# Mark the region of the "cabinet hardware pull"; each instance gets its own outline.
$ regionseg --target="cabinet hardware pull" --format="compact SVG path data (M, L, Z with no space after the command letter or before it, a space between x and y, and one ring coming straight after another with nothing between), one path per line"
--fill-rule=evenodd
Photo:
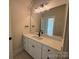
M49 59L49 57L46 58Z
M36 48L34 47L36 46L32 45L33 48Z
M48 51L49 52L50 52L49 48Z

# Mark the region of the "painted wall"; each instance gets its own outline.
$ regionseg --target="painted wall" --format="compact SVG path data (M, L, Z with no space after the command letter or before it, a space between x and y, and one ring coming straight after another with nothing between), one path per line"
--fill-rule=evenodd
M29 28L25 28L25 25L31 25L29 24L30 20L29 22L30 18L30 7L29 9L30 5L31 1L30 3L31 0L10 0L10 15L11 23L12 27L11 25L12 29L12 33L13 43L13 52L15 56L19 51L21 51L23 49L22 46L22 40L21 42L22 38L22 32L26 32L29 31ZM27 3L28 1L28 5Z

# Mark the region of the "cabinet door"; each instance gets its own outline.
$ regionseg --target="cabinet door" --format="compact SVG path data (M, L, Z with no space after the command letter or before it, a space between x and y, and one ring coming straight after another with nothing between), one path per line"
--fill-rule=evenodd
M30 39L29 42L29 53L34 59L35 51L35 42L34 44L33 40Z
M24 48L28 53L29 51L29 39L25 37L23 39L23 44Z
M37 42L35 44L35 59L41 59L41 44Z
M58 59L58 56L57 51L56 51L52 48L45 46L43 46L42 51L42 59Z
M48 59L48 55L47 57L48 53L47 55L47 50L45 46L43 46L42 49L42 59Z
M29 51L30 49L29 54L35 59L41 59L41 45L38 43L32 40L30 40L29 43Z

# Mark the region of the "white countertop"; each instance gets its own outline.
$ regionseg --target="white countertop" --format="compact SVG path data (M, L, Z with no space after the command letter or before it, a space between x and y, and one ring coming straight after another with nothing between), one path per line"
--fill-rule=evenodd
M23 35L29 38L31 38L36 41L40 43L48 46L59 51L61 51L61 47L63 46L63 38L62 41L58 41L54 39L51 39L46 37L40 36L42 37L39 37L43 39L37 39L34 37L32 36L38 36L36 34L32 33L23 33Z

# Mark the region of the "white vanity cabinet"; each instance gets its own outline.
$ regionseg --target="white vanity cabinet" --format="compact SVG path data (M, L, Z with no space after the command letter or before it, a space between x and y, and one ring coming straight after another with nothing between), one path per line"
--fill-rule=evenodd
M30 38L23 36L23 44L25 51L26 51L35 59L59 59L59 51L54 49L51 47L45 44L43 44L37 41L37 39Z
M35 59L41 59L41 44L38 43L32 39L28 38L24 36L23 37L23 46L25 50L26 51Z
M41 59L41 44L38 43L31 39L30 38L29 45L29 54L35 59Z
M42 59L58 59L58 52L52 48L49 47L44 45L42 48Z
M23 37L23 47L25 50L26 51L29 53L29 38L28 38L24 36Z

